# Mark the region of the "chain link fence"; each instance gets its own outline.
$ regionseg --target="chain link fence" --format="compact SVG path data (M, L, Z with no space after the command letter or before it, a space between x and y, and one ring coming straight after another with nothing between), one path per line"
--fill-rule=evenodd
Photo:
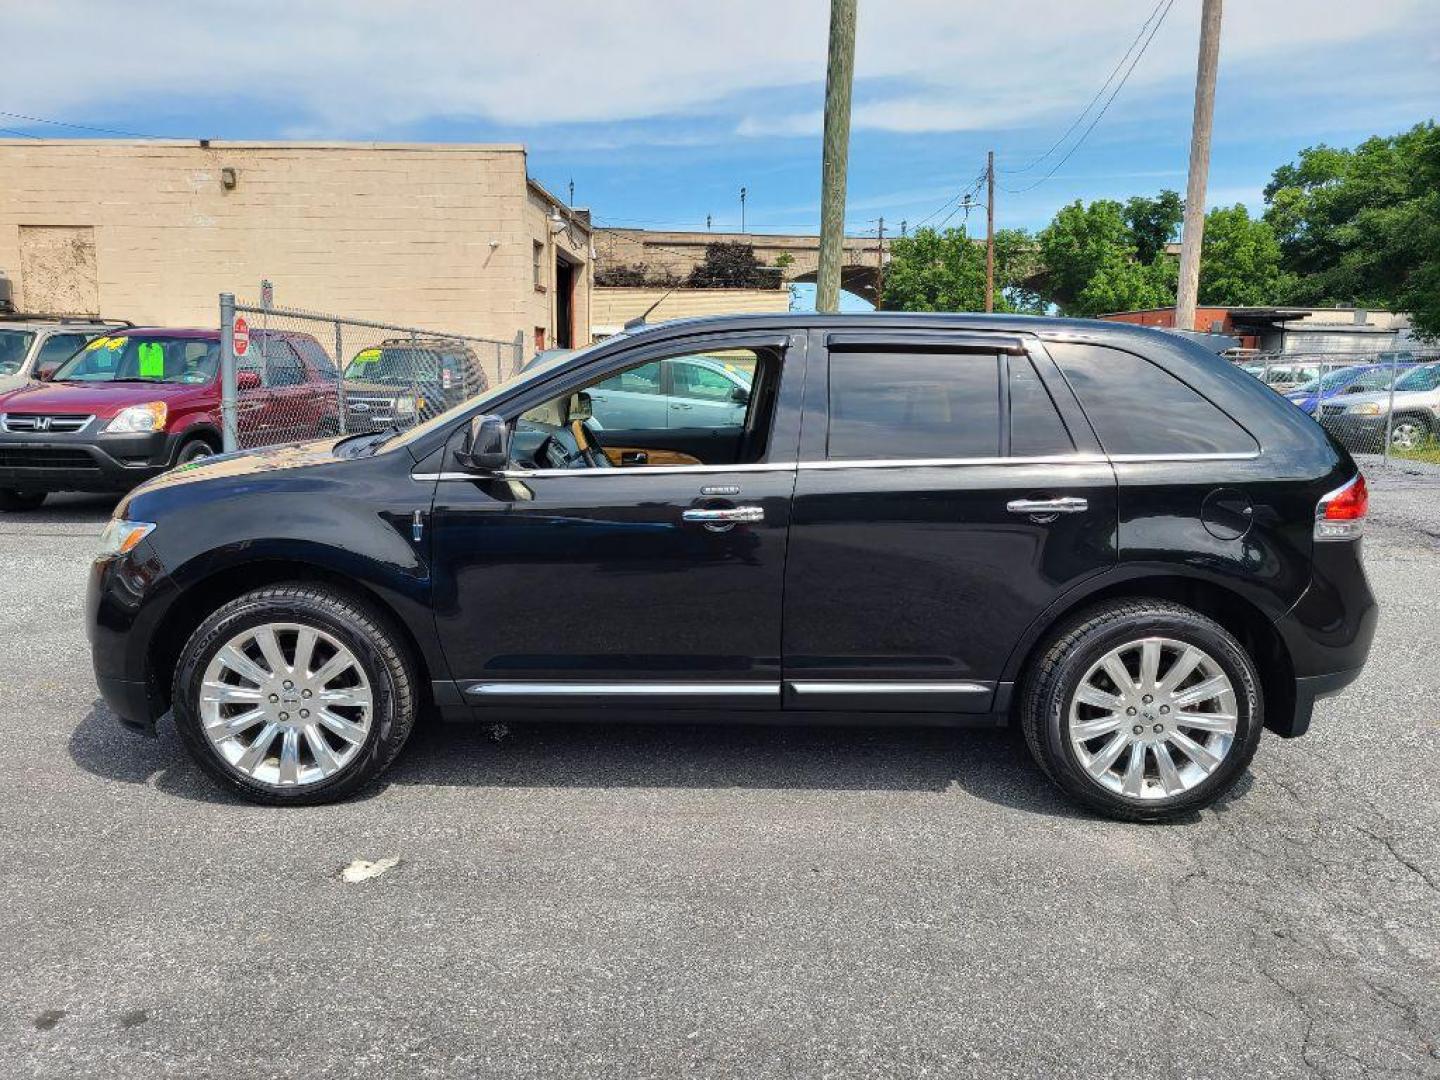
M1313 417L1354 453L1375 453L1440 462L1440 348L1361 353L1300 355L1286 353L1234 355L1230 360Z
M226 450L249 448L337 435L411 427L472 397L519 372L524 361L524 332L507 341L238 301L230 294L220 295L222 409Z

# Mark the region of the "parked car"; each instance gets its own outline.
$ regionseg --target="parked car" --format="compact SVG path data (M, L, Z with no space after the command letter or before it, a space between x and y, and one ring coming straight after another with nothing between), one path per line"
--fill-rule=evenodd
M46 380L61 363L94 338L128 325L114 320L13 316L0 321L0 393L15 389L29 382Z
M1304 383L1319 377L1323 372L1323 367L1318 362L1289 361L1272 363L1268 362L1243 364L1241 368L1280 393L1285 393Z
M490 384L477 355L463 340L406 338L389 340L358 351L344 371L348 432L377 431L392 426L409 427L486 390Z
M33 383L0 397L0 510L16 511L37 508L51 491L123 491L167 469L217 453L221 447L220 339L218 331L133 328L95 338L57 368L48 382ZM319 345L307 335L255 330L246 356L237 359L237 426L242 445L252 446L337 432L338 422L333 364L328 379L312 361L302 361L294 345Z
M1020 725L1045 773L1079 803L1125 819L1163 819L1210 804L1242 776L1266 726L1286 737L1306 732L1315 699L1350 684L1365 661L1378 614L1360 562L1366 487L1349 455L1287 402L1202 347L1165 332L1113 323L998 316L788 314L671 322L604 341L404 431L352 436L246 454L169 473L132 492L117 508L89 580L88 619L98 686L118 718L145 731L168 712L198 763L225 788L263 804L340 799L380 774L401 751L423 702L457 721L622 719ZM617 433L589 422L596 390L656 361L748 357L752 390L739 423L682 428L665 421ZM656 464L649 453L689 455L692 465Z
M1394 382L1394 421L1389 421L1392 394L1390 390L1338 395L1322 403L1319 416L1321 425L1350 450L1375 451L1383 448L1388 424L1392 447L1404 450L1420 447L1434 434L1440 431L1440 363L1429 363L1413 367Z
M745 362L726 363L725 358L699 355L658 361L636 367L595 385L589 390L595 426L609 430L720 427L742 424L750 396L754 368Z
M1295 387L1285 393L1286 397L1307 413L1315 415L1321 402L1340 395L1388 389L1393 378L1409 371L1414 363L1393 365L1388 363L1349 365L1329 371Z

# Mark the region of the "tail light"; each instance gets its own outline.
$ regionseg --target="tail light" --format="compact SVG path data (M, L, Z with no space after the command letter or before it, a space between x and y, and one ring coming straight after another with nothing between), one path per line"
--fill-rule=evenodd
M1324 496L1317 505L1314 538L1318 541L1348 540L1358 538L1363 534L1365 521L1368 510L1368 491L1363 475L1357 474L1354 479Z

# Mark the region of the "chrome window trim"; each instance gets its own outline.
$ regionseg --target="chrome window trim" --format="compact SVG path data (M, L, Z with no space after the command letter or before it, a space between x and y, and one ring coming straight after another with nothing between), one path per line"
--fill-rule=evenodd
M520 480L550 477L610 477L649 474L716 474L857 469L886 469L975 466L1006 466L1124 464L1254 460L1260 457L1259 451L1246 452L1106 455L1082 452L1067 455L914 459L869 459L806 461L784 464L702 465L649 466L636 468L503 470L490 474L462 472L411 473L413 479L419 481L474 481L486 479Z
M522 682L481 682L466 688L465 694L477 696L760 696L779 697L780 686L779 682L724 682L702 683L673 682Z
M821 695L857 693L866 694L951 693L973 694L992 692L993 688L979 683L961 681L947 682L869 681L806 681L788 681L789 688L798 695Z

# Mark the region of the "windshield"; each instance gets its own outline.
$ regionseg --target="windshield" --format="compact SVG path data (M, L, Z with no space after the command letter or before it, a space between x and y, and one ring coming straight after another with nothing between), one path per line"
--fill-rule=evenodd
M1429 365L1414 370L1401 377L1395 384L1395 390L1400 391L1426 391L1434 389L1440 386L1440 365Z
M187 337L146 334L96 338L57 369L52 380L58 382L151 382L185 384L204 384L214 379L218 371L220 348L218 341Z
M35 337L35 332L5 329L0 329L0 375L16 374L23 364Z
M470 398L396 437L389 445L400 446L407 445L450 423L463 414L481 409L487 403L534 379L544 376L559 366L581 361L597 348L623 336L617 333L587 347L556 357L550 361L533 366L516 374L475 396Z
M344 379L399 384L407 384L416 379L434 379L437 365L438 354L430 350L414 348L376 348L365 349L358 353L346 367L344 373Z

